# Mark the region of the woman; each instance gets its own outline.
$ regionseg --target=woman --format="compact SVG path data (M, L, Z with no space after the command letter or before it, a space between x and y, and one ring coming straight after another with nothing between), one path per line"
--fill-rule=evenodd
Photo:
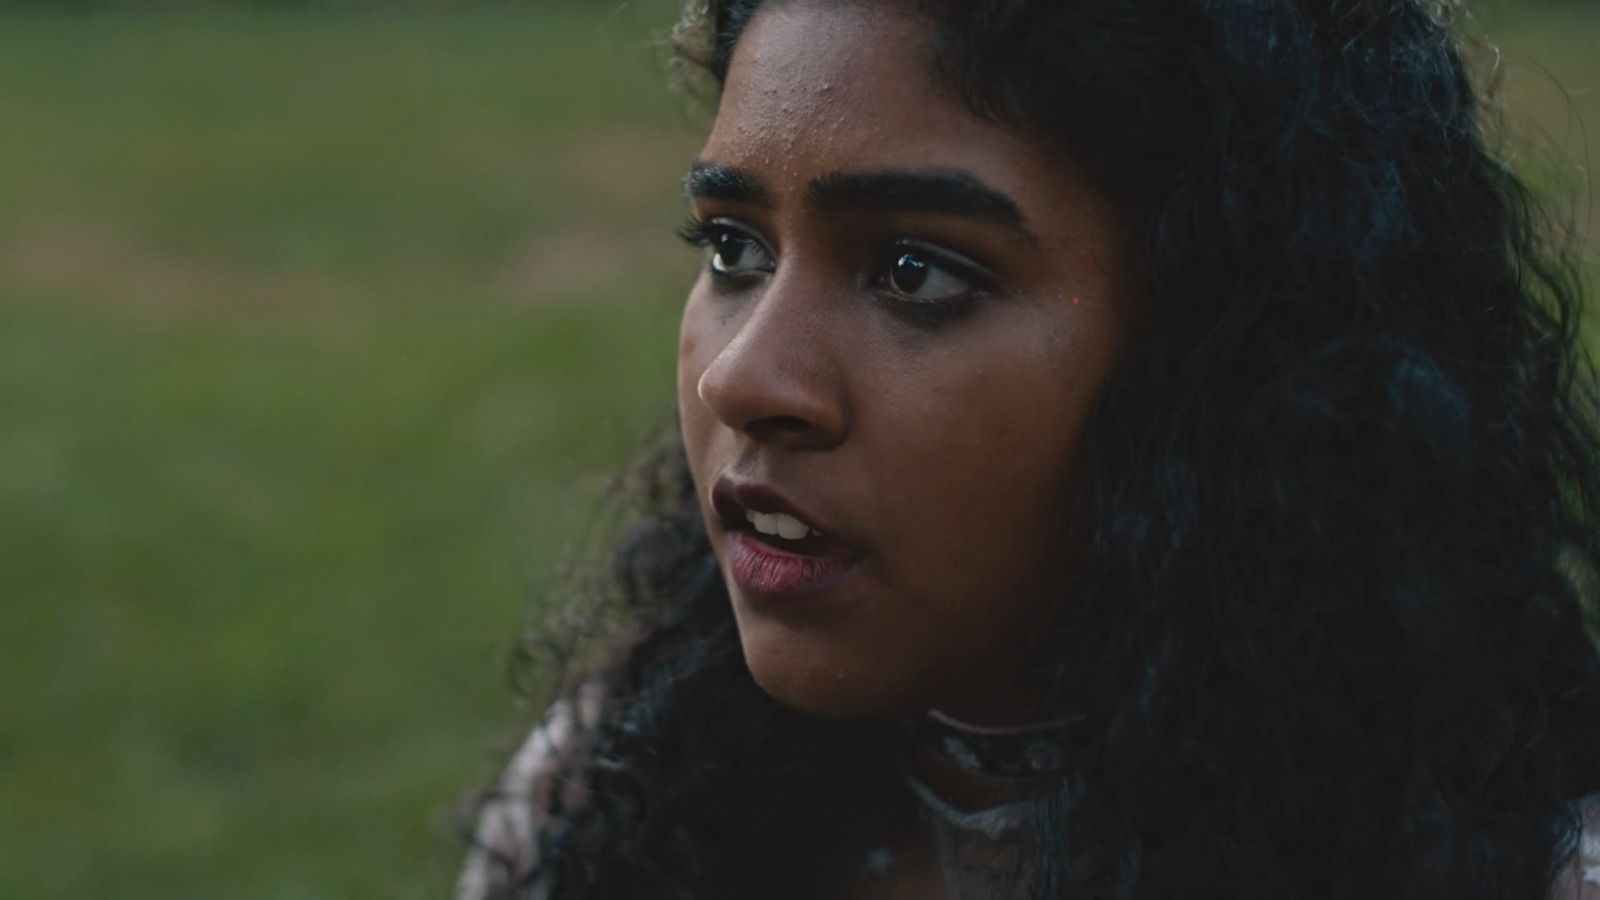
M1293 897L1515 898L1600 896L1580 847L1586 796L1600 789L1600 670L1590 636L1600 497L1590 376L1575 343L1578 291L1537 233L1520 185L1484 144L1481 107L1441 9L1415 0L706 0L690 9L678 46L721 90L715 126L685 182L694 214L685 234L708 258L684 311L679 360L680 437L640 469L645 513L615 554L612 579L628 623L618 656L551 712L486 804L461 895L568 898Z

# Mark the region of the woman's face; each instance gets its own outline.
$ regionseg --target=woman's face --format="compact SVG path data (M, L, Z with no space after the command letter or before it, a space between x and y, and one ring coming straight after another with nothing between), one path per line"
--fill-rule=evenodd
M687 300L681 331L678 384L683 436L709 534L727 584L749 668L764 690L791 707L832 717L889 716L932 707L979 723L1019 715L1030 684L1018 669L1030 637L1047 619L1073 564L1075 505L1085 423L1097 391L1127 346L1134 319L1116 211L1066 157L977 117L931 79L929 29L912 5L790 0L765 4L740 39L710 138L686 181L709 261Z

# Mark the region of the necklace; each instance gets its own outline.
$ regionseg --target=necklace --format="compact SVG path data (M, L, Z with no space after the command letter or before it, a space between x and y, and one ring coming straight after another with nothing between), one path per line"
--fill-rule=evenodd
M1001 778L1035 778L1063 775L1071 763L1069 749L1089 717L1084 713L1021 726L1001 727L976 726L960 722L936 711L931 710L908 721L911 740L964 771Z
M944 873L945 895L953 900L998 900L1031 895L1037 874L1033 854L1034 834L1030 824L1040 809L1041 798L1006 801L971 811L954 806L908 770L905 775L923 822L930 828ZM934 710L900 722L912 746L964 772L1018 783L1049 782L1066 776L1074 760L1070 748L1079 741L1088 716L1081 714L1015 727L989 727L966 724ZM868 853L867 870L883 878L895 863L886 847Z

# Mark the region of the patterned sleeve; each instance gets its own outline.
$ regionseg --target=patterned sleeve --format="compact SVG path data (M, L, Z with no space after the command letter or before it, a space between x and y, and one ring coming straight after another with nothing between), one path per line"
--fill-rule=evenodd
M472 846L456 886L455 900L545 900L551 886L541 881L528 882L538 863L538 838L546 826L551 801L561 790L563 803L569 807L578 799L558 779L560 768L583 744L582 736L594 729L600 713L601 685L592 682L581 687L574 698L555 702L512 758L491 795L482 803L472 837Z
M1600 795L1592 795L1579 802L1583 817L1584 826L1576 853L1568 863L1560 869L1549 896L1549 900L1600 900Z

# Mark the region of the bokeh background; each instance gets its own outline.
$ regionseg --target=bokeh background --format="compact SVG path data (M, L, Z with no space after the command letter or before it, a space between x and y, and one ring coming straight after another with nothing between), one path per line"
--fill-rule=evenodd
M461 795L484 782L533 710L506 683L507 654L594 523L601 489L647 433L670 417L676 308L697 262L670 234L682 213L677 185L708 120L669 90L662 36L677 12L674 0L535 0L450 4L0 2L0 898L417 898L446 896L461 853L454 828ZM1600 152L1600 1L1499 3L1479 9L1472 27L1495 43L1519 160L1584 230L1598 223L1584 169Z

